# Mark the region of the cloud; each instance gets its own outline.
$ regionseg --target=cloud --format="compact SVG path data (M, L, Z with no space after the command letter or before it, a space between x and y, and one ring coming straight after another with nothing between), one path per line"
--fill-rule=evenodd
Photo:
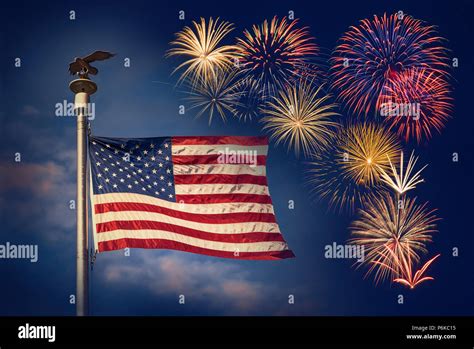
M70 210L69 201L75 198L75 179L67 165L54 161L49 161L42 163L11 163L0 163L0 171L2 175L2 180L0 186L0 193L3 199L0 203L0 209L7 218L15 218L5 220L11 230L19 230L28 236L53 241L57 241L62 239L69 240L74 236L70 232L74 230L75 222L75 210Z
M0 209L7 234L52 242L65 241L70 242L74 237L76 218L76 211L69 208L70 200L76 200L76 184L75 141L74 132L66 119L50 122L46 122L38 117L29 118L24 116L36 116L41 113L36 107L29 105L24 105L16 117L8 118L4 124L4 146L1 150L5 160L0 163L0 192L2 199L0 203ZM67 123L65 127L59 128L54 127L55 122L63 122ZM21 153L21 162L15 162L15 153Z
M154 295L162 297L184 295L187 301L194 303L204 302L209 308L227 315L242 315L249 314L273 295L277 289L273 286L259 281L251 280L251 275L244 266L231 261L217 260L202 260L203 257L184 254L180 252L170 252L165 255L156 256L152 251L145 251L133 250L139 254L139 262L135 261L133 265L125 264L122 256L118 260L112 255L102 256L100 263L107 263L104 272L105 281L115 287L119 287L146 288Z
M16 191L23 191L36 196L45 196L57 187L58 182L61 183L64 181L64 172L62 167L51 161L40 164L24 164L20 163L4 164L0 164L0 168L3 173L3 180L0 189L1 192Z

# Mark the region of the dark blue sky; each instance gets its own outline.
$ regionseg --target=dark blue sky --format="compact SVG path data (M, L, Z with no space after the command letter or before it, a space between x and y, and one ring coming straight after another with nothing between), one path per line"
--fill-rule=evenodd
M442 254L429 271L435 279L412 291L391 283L374 286L371 278L363 280L364 271L351 268L352 261L324 259L324 245L343 242L349 237L348 225L355 216L327 213L326 203L310 200L305 182L305 163L281 147L270 146L268 166L269 185L281 230L297 258L280 261L236 261L162 250L132 250L129 258L120 251L100 254L91 277L91 313L97 315L457 315L474 315L472 266L473 246L472 209L473 146L472 83L474 78L472 62L473 7L470 1L437 3L425 1L367 1L287 2L263 1L215 2L182 1L164 2L141 1L125 2L110 1L90 2L54 1L2 4L1 71L1 156L0 215L1 223L0 242L39 244L39 262L1 260L0 315L73 315L76 309L69 302L69 295L75 292L75 211L69 210L69 201L75 197L75 118L54 116L54 104L73 100L66 66L73 58L100 49L116 52L118 57L97 66L101 73L95 78L100 90L93 96L97 116L92 125L94 135L113 137L147 137L185 135L261 135L260 124L214 121L210 127L205 118L195 119L193 113L178 115L181 94L174 87L176 76L169 76L177 62L163 57L175 32L199 17L219 17L236 24L231 37L240 35L244 29L276 15L285 16L291 9L326 51L330 52L343 32L361 19L399 10L437 26L453 56L459 58L459 67L453 70L455 110L444 132L416 149L422 163L430 164L424 172L425 182L414 191L420 201L428 201L441 218L428 255ZM17 152L22 153L22 163L14 163L12 155ZM178 10L186 11L186 21L178 21ZM186 295L186 305L178 305L178 294ZM405 305L396 304L399 293L405 296ZM69 21L69 10L76 10L76 21ZM123 67L123 58L131 58L131 68ZM459 163L451 162L452 152L459 153ZM16 56L23 60L20 68L13 67ZM295 295L295 305L288 305L288 294ZM295 200L295 210L288 210L288 200ZM459 257L452 257L452 247L459 247Z

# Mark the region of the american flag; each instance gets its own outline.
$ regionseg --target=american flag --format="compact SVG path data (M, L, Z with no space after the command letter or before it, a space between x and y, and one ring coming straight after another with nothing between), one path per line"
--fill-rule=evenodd
M89 144L94 235L95 248L99 252L128 248L171 249L219 257L241 259L278 259L294 257L283 237L277 224L267 184L266 165L268 142L266 137L209 136L205 137L169 137L128 139L118 138L90 137Z

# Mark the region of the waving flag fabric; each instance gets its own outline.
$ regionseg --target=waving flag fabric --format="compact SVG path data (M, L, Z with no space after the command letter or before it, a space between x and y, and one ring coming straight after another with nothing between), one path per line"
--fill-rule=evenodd
M294 257L283 237L277 224L266 178L266 164L268 141L266 137L167 137L132 139L91 137L89 147L91 167L91 198L93 213L94 237L96 249L100 252L127 248L171 249L219 257L241 259L278 259Z

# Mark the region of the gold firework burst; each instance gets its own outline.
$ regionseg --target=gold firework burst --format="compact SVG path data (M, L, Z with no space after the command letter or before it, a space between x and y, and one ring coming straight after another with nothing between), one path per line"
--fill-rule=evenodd
M363 264L369 265L368 274L375 272L375 283L387 278L393 280L405 276L408 264L412 267L412 263L419 263L421 254L427 252L425 244L431 241L431 234L437 231L435 223L438 219L434 214L435 210L427 211L427 204L417 205L414 199L406 198L399 200L391 195L383 195L369 200L364 208L360 210L360 216L350 227L353 237L349 241L353 244L364 246L365 256Z
M334 133L334 129L338 125L332 118L338 115L334 110L337 104L327 103L330 97L328 94L323 94L322 86L317 88L313 86L311 82L306 80L301 80L298 84L287 86L279 91L278 95L273 97L264 111L265 116L261 119L264 124L263 129L270 132L270 137L276 140L276 144L285 143L298 154L301 148L305 156L317 152L329 144L329 140Z
M345 212L354 213L356 207L363 207L370 197L378 193L383 193L387 191L385 186L379 184L375 184L371 186L360 185L355 182L352 177L346 175L345 170L341 164L345 157L339 146L345 135L341 128L335 137L331 138L330 144L326 150L318 154L313 154L310 162L308 163L309 167L307 179L310 194L317 194L318 197L327 201L329 210L337 211L340 213Z
M190 83L190 88L187 99L191 105L190 109L198 109L197 118L207 113L209 117L209 126L211 123L215 112L218 113L222 120L226 121L228 112L233 115L236 113L235 108L240 104L239 100L240 96L243 92L238 89L236 84L238 73L235 69L228 72L219 70L216 74L207 78L199 78L196 82Z
M181 63L173 72L173 73L185 67L185 69L178 81L192 77L196 80L202 78L207 79L214 74L216 70L225 70L232 66L235 60L235 47L231 45L218 46L223 38L233 30L233 24L223 21L219 22L219 17L214 21L212 17L207 21L203 18L200 19L200 23L193 21L194 29L188 26L176 34L176 39L170 44L176 46L167 51L167 56L183 56L188 58L185 62Z
M350 125L345 131L340 148L344 154L343 158L339 160L344 169L345 173L352 178L356 183L371 186L379 182L382 172L390 168L390 159L397 161L400 153L400 146L393 134L383 128L372 123Z
M390 158L388 158L392 175L391 177L385 170L381 168L381 180L396 191L398 194L402 194L410 190L415 188L417 184L424 182L420 175L421 173L428 165L426 165L418 171L416 173L412 173L418 159L418 157L414 157L414 152L411 153L407 166L404 172L404 155L401 151L399 172L397 169L391 162Z

